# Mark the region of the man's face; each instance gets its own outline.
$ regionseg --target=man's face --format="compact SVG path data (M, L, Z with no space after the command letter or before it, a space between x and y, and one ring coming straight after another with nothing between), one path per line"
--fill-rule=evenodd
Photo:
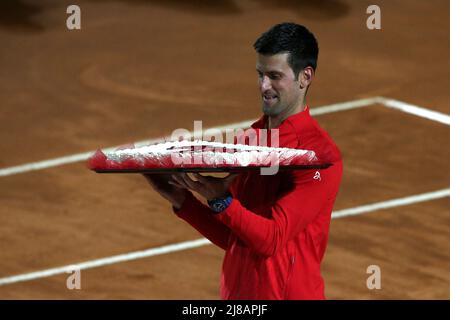
M304 90L301 89L299 81L295 79L294 73L287 61L289 53L280 53L273 55L264 55L258 54L256 68L258 75L260 92L262 99L262 107L263 113L269 116L276 116L284 111L294 109L299 102Z

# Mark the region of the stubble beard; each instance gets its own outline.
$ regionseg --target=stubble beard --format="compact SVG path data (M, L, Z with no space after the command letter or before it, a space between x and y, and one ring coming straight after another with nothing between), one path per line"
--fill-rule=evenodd
M272 106L265 105L263 101L262 104L262 112L266 115L271 117L279 115L284 109L282 105L278 102Z

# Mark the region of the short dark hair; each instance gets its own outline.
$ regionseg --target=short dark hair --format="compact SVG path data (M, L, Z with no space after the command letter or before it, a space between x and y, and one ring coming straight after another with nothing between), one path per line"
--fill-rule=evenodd
M300 71L309 65L316 71L319 47L317 41L313 34L304 26L294 23L286 22L274 26L260 36L253 45L255 50L260 54L265 55L274 55L280 53L289 53L288 59L288 63L297 78Z

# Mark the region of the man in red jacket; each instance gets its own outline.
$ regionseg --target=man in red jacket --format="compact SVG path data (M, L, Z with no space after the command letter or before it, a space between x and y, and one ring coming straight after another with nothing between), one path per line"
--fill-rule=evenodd
M186 221L212 242L225 250L221 281L221 298L226 299L324 299L324 282L319 268L326 248L332 209L339 189L343 170L340 152L329 136L310 115L305 99L308 88L313 79L317 63L318 47L315 37L305 27L292 23L282 23L272 27L255 42L254 47L258 55L256 65L262 102L263 116L252 125L253 130L266 129L279 129L279 147L313 150L320 159L326 159L334 165L326 169L314 170L281 171L274 175L262 175L258 172L251 171L222 178L208 177L196 174L194 180L186 174L166 175L146 175L147 180L160 194L171 202L177 215ZM207 200L207 207L190 192L195 191Z

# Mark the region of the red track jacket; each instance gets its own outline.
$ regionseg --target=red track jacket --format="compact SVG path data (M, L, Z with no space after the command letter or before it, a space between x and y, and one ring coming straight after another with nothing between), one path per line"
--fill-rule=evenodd
M286 118L279 127L279 146L293 148L313 150L319 158L329 160L334 164L326 169L314 170L281 171L274 175L260 175L259 171L246 172L237 176L231 185L231 192L234 198L230 206L221 213L216 214L192 195L188 196L180 209L176 213L212 242L226 251L223 263L221 282L221 298L226 299L324 299L324 282L319 268L326 248L332 209L339 189L343 169L340 151L328 135L310 115L308 107L303 111ZM251 126L256 129L266 127L267 118L264 116Z

